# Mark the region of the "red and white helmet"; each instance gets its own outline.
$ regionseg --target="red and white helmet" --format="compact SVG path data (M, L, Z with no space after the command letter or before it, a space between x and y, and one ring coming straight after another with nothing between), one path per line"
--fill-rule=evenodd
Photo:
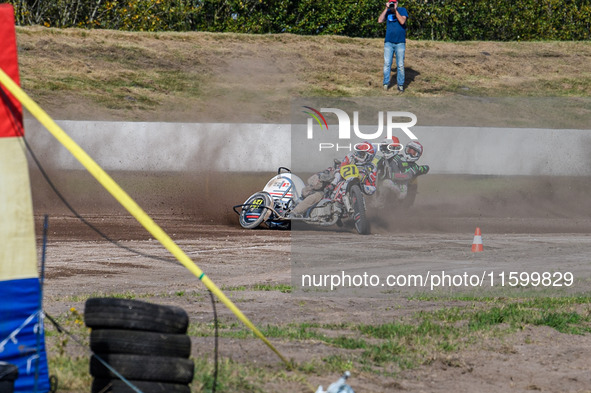
M396 136L392 136L391 140L387 138L384 140L380 146L384 157L387 159L389 159L400 153L403 149L402 145L399 140Z
M406 161L409 162L414 162L418 160L421 156L423 152L423 146L417 141L413 140L406 145L405 149Z
M375 150L371 144L367 142L362 142L364 143L359 143L355 145L354 149L355 149L353 156L356 165L361 165L369 163L372 159L375 154Z

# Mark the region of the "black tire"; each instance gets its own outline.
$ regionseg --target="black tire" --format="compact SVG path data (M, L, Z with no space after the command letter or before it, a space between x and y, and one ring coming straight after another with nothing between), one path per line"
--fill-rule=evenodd
M132 380L128 381L144 393L190 393L190 388L188 385L157 382L151 382ZM122 381L118 379L94 379L92 383L91 393L135 393L137 392Z
M244 228L249 229L254 229L263 223L267 217L270 211L269 209L272 205L272 200L269 194L265 192L257 192L251 196L244 202L242 211L239 216L240 225Z
M5 381L15 381L18 377L19 375L18 368L16 365L2 361L0 361L0 381L4 382Z
M194 372L194 365L192 360L180 358L134 355L110 354L96 354L113 368L127 379L132 380L163 382L177 384L188 384L193 380ZM105 379L114 379L118 377L110 371L93 355L90 361L90 374L94 377Z
M0 392L5 393L14 393L14 384L19 375L18 368L17 366L0 360Z
M355 227L359 234L365 235L370 233L370 226L369 221L367 218L364 197L359 185L355 184L350 189L351 200L355 213L354 219Z
M90 346L92 351L96 353L123 354L144 355L163 356L185 358L189 358L191 351L191 341L189 336L182 334L172 334L127 330L105 329L95 329L91 331L90 340Z
M14 391L14 381L0 381L0 392L5 393L13 393Z
M121 329L140 330L164 333L171 333L182 334L186 333L189 321L187 313L181 307L158 305L129 299L109 298L91 298L86 301L84 318L86 326L96 329Z

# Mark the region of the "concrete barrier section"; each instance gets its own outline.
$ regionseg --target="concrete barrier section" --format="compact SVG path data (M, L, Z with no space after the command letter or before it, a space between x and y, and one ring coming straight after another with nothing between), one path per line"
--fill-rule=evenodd
M279 166L291 166L291 126L286 124L174 123L148 122L58 121L59 125L106 170L141 171L186 171L211 170L241 172L275 171ZM432 173L488 175L591 175L591 130L473 127L416 127L412 129L426 149L421 162L431 165ZM82 169L81 165L35 121L29 119L25 124L29 142L44 164L59 169ZM311 161L309 172L319 168ZM347 152L339 152L334 158L340 158Z

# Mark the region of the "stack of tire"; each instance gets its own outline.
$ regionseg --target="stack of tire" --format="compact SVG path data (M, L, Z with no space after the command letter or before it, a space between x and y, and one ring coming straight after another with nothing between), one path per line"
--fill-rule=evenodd
M190 338L186 334L188 326L188 315L184 310L178 307L153 304L135 300L115 298L91 298L86 301L84 317L86 325L92 329L90 337L90 347L94 354L90 361L90 372L93 377L92 393L135 393L137 392L106 367L97 357L103 360L143 393L190 393L190 384L194 375L194 363L190 360L191 344Z
M0 361L0 393L13 393L14 389L14 383L18 376L18 368L14 365L6 362Z

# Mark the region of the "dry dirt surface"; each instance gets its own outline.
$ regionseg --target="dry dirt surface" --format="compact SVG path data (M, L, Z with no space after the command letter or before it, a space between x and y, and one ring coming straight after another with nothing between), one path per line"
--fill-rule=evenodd
M454 307L471 307L472 301L412 298L418 292L392 291L347 293L297 292L255 290L256 286L292 285L292 259L304 255L316 266L341 266L330 259L352 243L363 249L367 260L354 268L410 274L441 270L450 272L515 271L571 271L579 281L579 292L587 290L591 255L591 218L586 207L567 205L563 197L584 204L590 186L581 184L581 179L553 179L504 180L502 191L507 203L495 207L478 193L465 200L454 198L452 191L440 191L441 183L448 184L450 190L481 179L447 176L424 177L415 207L407 212L372 213L373 233L363 237L348 229L285 231L241 229L230 206L241 203L252 191L252 185L217 200L222 209L208 209L196 186L187 186L187 178L179 175L177 189L154 186L154 195L137 196L139 202L179 245L258 327L308 323L322 324L382 324L403 321L419 313ZM65 314L72 306L82 311L85 297L123 293L140 299L181 306L189 313L192 323L211 322L211 304L201 282L178 263L152 259L118 247L122 246L154 256L168 258L168 253L135 220L113 206L111 199L96 191L91 203L71 199L74 208L98 229L120 245L114 245L87 228L52 197L34 170L32 176L39 235L42 214L50 214L46 263L45 308L50 315ZM415 368L390 370L395 374L359 371L349 380L356 392L431 391L485 392L518 391L586 392L591 385L588 362L591 355L591 336L561 333L549 327L524 326L511 335L483 335L478 341L453 352L434 351ZM263 368L271 373L282 373L283 365L274 353L257 339L221 338L220 358ZM279 339L271 340L284 355L299 363L321 361L328 356L341 354L340 350L322 342ZM262 386L263 391L309 391L294 375L294 381L266 381ZM193 356L212 357L213 338L193 337ZM485 252L470 253L474 226L483 227ZM338 372L305 376L312 385L327 384L338 377ZM228 309L218 304L219 319L228 325L237 321ZM544 196L536 192L536 186L571 190ZM126 187L138 184L135 174L120 177ZM68 199L75 194L63 183L60 188ZM544 206L563 206L551 213ZM93 191L95 186L87 182L85 186ZM504 288L500 296L511 296ZM339 335L338 329L327 334ZM219 183L212 191L223 188ZM526 183L527 190L517 186ZM402 227L397 222L410 223Z
M418 313L503 305L513 292L505 290L481 301L453 297L454 291L439 291L443 298L397 290L355 293L317 291L285 293L278 289L293 284L292 259L311 253L305 262L323 266L325 255L335 256L352 244L366 253L361 267L416 274L440 270L473 273L511 271L569 271L575 275L577 292L587 291L591 256L591 186L586 178L424 176L415 206L407 212L372 212L372 235L360 236L345 228L311 229L299 232L241 229L231 207L263 187L270 174L249 174L249 181L230 189L226 180L201 168L200 174L114 173L115 178L258 327L305 323L343 326L324 332L330 336L356 337L347 324L382 324L413 320ZM55 119L211 122L289 122L289 98L307 96L356 96L388 98L396 92L384 92L381 87L382 40L363 40L340 37L261 36L196 33L141 33L23 28L17 29L22 85ZM112 243L83 224L63 205L33 167L31 174L38 239L40 245L43 215L49 214L44 307L50 315L64 315L73 307L81 311L86 297L115 294L181 306L188 312L193 325L212 323L212 312L207 293L198 279L172 260L154 259L146 255L169 259L167 252L105 192L80 174L49 170L51 178L70 204ZM479 333L478 339L449 351L431 347L409 348L421 352L420 362L411 367L363 368L360 349L347 350L320 340L270 339L279 350L298 364L317 364L322 372L306 371L304 376L314 386L330 384L343 370L331 364L331 356L346 356L354 370L350 383L356 392L497 392L502 391L591 392L591 334L564 334L551 327L522 324L509 334ZM408 86L405 94L414 97L437 97L457 94L478 95L588 96L591 91L591 47L589 43L459 43L409 42L407 52ZM299 375L286 371L277 356L256 338L223 337L220 341L220 357L277 376L258 383L254 374L249 377L260 390L271 392L309 392ZM212 360L213 337L193 336L193 356ZM485 251L476 255L470 252L475 227L482 227ZM228 325L237 321L230 311L218 303L219 320ZM589 303L577 305L579 314L589 318ZM331 268L339 265L329 258Z

